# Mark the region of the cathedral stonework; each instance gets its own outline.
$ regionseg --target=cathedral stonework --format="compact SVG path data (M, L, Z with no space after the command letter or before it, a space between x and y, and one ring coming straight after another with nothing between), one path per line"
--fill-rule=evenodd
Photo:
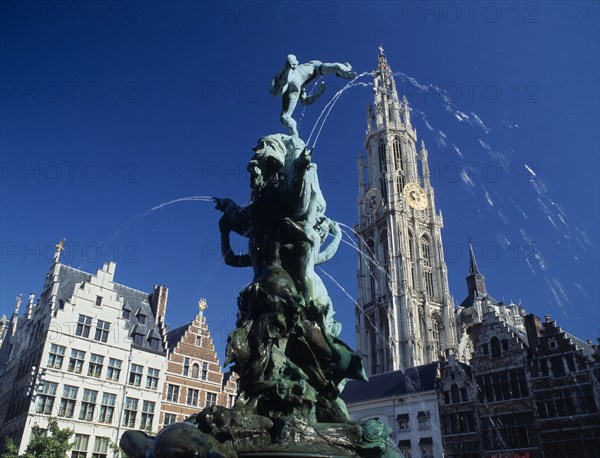
M406 97L399 99L393 74L380 47L378 67L374 73L374 102L367 107L366 158L358 161L359 185L358 207L359 219L356 229L362 254L359 260L358 275L357 327L356 331L358 351L362 354L366 370L369 375L412 367L438 361L448 352L454 352L457 346L453 301L450 295L441 235L443 220L441 212L436 212L434 190L430 181L427 150L423 141L417 151L417 133L410 120L410 109Z

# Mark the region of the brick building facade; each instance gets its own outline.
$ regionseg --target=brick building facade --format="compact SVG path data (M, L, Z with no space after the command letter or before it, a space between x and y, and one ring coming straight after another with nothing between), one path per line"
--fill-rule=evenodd
M161 408L161 428L177 421L181 421L205 407L217 404L232 407L235 401L237 377L231 373L223 374L203 312L206 307L206 301L200 300L198 313L192 321L178 328L168 332L167 338L168 344L168 364Z

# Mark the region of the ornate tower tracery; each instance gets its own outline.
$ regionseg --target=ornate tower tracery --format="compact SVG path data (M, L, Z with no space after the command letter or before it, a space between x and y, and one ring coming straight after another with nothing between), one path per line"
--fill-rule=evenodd
M417 151L417 133L410 120L410 110L406 96L399 100L393 73L380 46L377 69L374 73L374 102L367 107L367 126L365 142L366 159L359 159L358 232L363 253L359 260L358 274L357 345L364 359L367 373L372 374L407 368L439 360L448 350L453 351L456 347L456 332L453 301L449 293L447 274L441 236L443 221L441 212L436 212L434 190L430 181L427 150L423 141Z

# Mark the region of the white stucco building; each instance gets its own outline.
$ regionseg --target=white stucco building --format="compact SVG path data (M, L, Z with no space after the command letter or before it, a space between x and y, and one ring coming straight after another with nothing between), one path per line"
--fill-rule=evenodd
M369 419L377 419L390 427L392 431L391 437L403 453L405 458L438 458L443 456L439 414L437 385L440 377L440 363L433 363L411 368L401 371L393 371L371 376L368 382L354 381L348 383L341 395L347 406L349 413L355 421L363 421Z
M47 277L39 300L35 305L32 293L24 316L19 316L17 308L0 350L0 437L9 436L16 443L20 443L20 454L26 449L34 424L46 429L49 416L58 418L60 428L73 428L75 445L70 453L72 457L91 456L98 458L113 456L110 444L117 444L121 433L128 428L158 432L160 407L166 369L164 316L166 305L166 288L158 285L151 294L129 288L114 282L116 263L108 262L93 275L59 263L60 250L58 249Z

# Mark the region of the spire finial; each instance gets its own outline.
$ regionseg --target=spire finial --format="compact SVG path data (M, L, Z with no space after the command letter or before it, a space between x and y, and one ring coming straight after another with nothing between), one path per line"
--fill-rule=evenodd
M468 235L468 239L470 252L470 258L469 275L480 275L476 261L475 257L472 243L472 239L470 235Z
M379 47L378 47L380 54L380 55L384 55L384 49L381 43Z
M16 304L14 313L17 314L18 314L20 306L22 302L22 300L21 295L20 295L16 297Z

